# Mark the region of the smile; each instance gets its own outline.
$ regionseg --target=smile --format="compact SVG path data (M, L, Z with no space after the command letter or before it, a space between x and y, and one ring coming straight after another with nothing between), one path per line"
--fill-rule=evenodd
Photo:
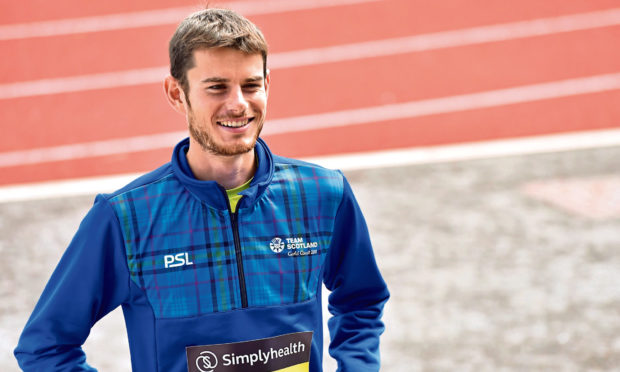
M220 125L227 127L234 128L238 128L242 127L246 125L254 119L255 118L244 118L246 119L238 120L218 121L216 122Z

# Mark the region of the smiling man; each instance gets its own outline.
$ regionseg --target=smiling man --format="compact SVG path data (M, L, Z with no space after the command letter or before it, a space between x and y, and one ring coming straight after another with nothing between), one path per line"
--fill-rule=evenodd
M26 325L14 354L25 371L92 371L81 348L94 324L119 305L123 310L129 335L132 371L193 372L259 371L322 371L323 348L321 290L323 282L330 291L329 306L330 353L338 362L338 371L379 371L379 338L384 329L380 314L389 294L375 262L366 224L348 183L340 172L274 155L259 137L265 121L270 79L267 67L267 44L256 26L231 10L209 9L190 15L179 25L169 44L171 75L163 82L168 101L186 120L190 136L175 147L170 162L111 194L99 195L63 256Z
M243 184L255 171L255 158L253 150L264 123L269 83L269 77L263 69L263 59L260 53L252 54L228 47L195 50L193 54L193 65L185 72L186 88L180 82L183 77L176 78L169 76L165 82L165 89L170 103L178 111L186 116L190 134L190 144L187 154L187 159L196 177L202 180L214 180L227 189Z

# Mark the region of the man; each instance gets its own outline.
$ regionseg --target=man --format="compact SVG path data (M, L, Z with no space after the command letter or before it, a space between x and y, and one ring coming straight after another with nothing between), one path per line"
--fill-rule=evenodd
M374 259L365 222L348 184L340 172L273 155L259 136L265 119L270 79L266 66L267 45L260 31L250 22L232 11L209 9L192 14L181 23L170 42L171 75L165 79L165 93L172 107L187 118L190 137L176 145L170 162L111 194L98 196L52 276L22 334L15 354L23 370L52 371L92 370L81 348L95 322L120 305L124 308L133 371L196 371L201 372L250 371L322 371L322 350L321 281L332 291L329 300L330 353L338 361L339 371L379 371L379 337L383 330L380 313L389 295Z

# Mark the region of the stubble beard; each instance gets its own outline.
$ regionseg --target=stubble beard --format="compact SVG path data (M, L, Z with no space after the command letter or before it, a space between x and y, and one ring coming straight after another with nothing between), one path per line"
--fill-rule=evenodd
M190 135L201 147L203 151L216 155L225 156L234 156L247 153L253 150L258 137L263 127L263 118L257 116L255 119L256 123L252 125L258 125L258 129L251 143L240 143L240 142L232 144L219 143L212 139L207 130L201 128L196 124L197 120L190 109L188 116L188 123Z

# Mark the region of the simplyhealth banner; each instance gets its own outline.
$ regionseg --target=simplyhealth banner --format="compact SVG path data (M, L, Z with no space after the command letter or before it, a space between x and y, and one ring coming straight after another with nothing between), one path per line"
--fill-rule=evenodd
M308 372L311 343L313 332L299 332L269 338L233 343L198 346L191 346L186 348L188 372Z

